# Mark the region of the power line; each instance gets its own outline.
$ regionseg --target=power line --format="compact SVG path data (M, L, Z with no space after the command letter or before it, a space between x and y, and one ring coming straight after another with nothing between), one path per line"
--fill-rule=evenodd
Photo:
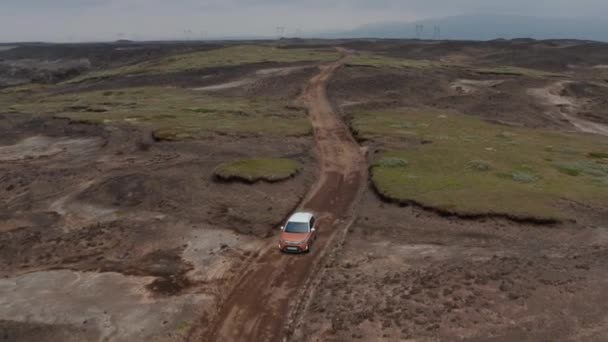
M416 39L421 39L423 35L424 29L424 25L420 24L417 24L416 27Z
M435 40L440 40L441 38L441 30L440 26L436 26L434 27L433 38Z
M277 26L276 29L276 31L278 39L280 39L284 37L285 29L285 27L283 26Z
M186 40L190 40L192 34L192 30L190 29L184 29L183 32Z

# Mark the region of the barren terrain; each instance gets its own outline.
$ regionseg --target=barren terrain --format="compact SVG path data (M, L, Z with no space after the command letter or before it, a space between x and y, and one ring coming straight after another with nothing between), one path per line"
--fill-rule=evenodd
M599 341L608 340L608 106L608 45L594 42L524 40L480 42L369 40L323 41L284 40L277 42L38 44L11 47L0 52L0 337L10 341ZM319 239L307 255L283 255L276 248L278 228L294 209L313 210L320 218ZM271 170L278 160L298 167L279 178ZM239 165L228 178L216 174L223 165Z

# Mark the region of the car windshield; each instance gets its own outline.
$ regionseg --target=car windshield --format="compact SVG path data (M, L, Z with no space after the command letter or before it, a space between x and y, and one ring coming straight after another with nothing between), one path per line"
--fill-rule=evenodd
M288 222L285 228L285 232L290 233L308 233L309 231L308 223L304 222Z

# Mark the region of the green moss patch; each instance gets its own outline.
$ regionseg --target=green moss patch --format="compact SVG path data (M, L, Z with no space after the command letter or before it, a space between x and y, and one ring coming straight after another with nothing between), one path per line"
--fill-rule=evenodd
M193 139L194 135L187 131L187 129L179 128L158 128L153 131L152 134L153 139L157 141L180 141Z
M405 167L409 164L408 163L405 159L393 157L388 157L380 160L374 163L373 166L376 166L388 168L397 167Z
M475 117L452 113L439 113L430 111L394 110L382 112L363 112L354 115L353 126L362 138L382 143L393 148L380 156L380 161L372 164L371 175L375 187L382 196L393 201L407 203L415 202L423 206L461 215L499 215L517 218L532 218L542 220L562 220L568 218L559 205L560 200L565 199L604 207L608 205L608 165L604 159L589 158L591 151L608 148L608 142L602 137L571 133L561 133L538 131L520 128L505 131L505 127L484 122ZM417 142L424 141L428 142L407 149L393 147L403 145L403 141ZM406 160L406 164L383 161Z
M283 101L264 98L248 98L224 97L205 94L195 90L176 88L150 87L127 88L116 91L96 91L68 95L29 97L12 105L16 111L53 115L81 122L102 123L110 124L117 123L126 123L145 126L153 130L156 139L169 141L200 138L214 134L247 135L301 136L310 134L312 129L304 108L295 107L287 100Z
M564 77L563 74L549 72L541 70L526 68L510 66L496 66L498 67L484 68L476 68L470 69L478 74L487 75L510 76L524 76L536 78L555 77Z
M216 179L223 181L239 181L249 183L254 183L259 181L276 182L288 179L296 175L300 170L300 164L296 161L288 159L276 158L265 158L261 159L257 159L239 160L225 163L218 166L214 172Z
M600 159L608 159L608 153L602 152L591 152L587 155L591 158Z

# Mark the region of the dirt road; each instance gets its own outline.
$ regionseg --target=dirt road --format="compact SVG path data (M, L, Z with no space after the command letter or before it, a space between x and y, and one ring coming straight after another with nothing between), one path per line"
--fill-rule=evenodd
M282 341L285 335L284 327L288 319L290 306L298 301L297 294L316 270L323 259L324 252L332 247L332 242L339 232L344 231L352 218L353 206L367 180L366 164L364 154L341 119L340 115L333 110L326 96L326 84L334 73L349 57L345 51L345 56L340 60L328 65L322 66L320 73L310 80L300 100L308 107L314 131L320 168L318 179L301 205L301 209L314 211L319 217L319 238L312 247L312 252L305 255L282 255L276 247L277 239L270 239L266 248L258 259L250 267L231 292L214 321L196 328L191 332L189 341Z

